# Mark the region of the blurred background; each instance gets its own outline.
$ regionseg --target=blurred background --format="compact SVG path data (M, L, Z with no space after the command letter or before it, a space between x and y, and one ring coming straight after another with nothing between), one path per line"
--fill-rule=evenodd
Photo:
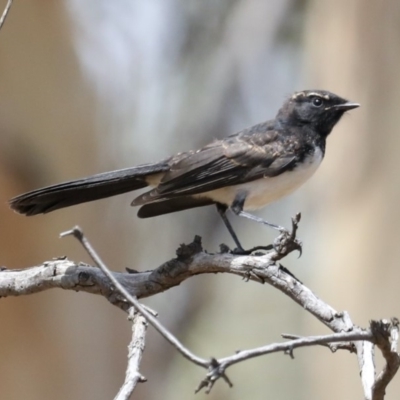
M297 89L328 89L363 106L345 116L329 138L325 162L313 178L296 193L258 213L269 221L290 226L290 217L300 210L303 214L299 234L305 245L303 258L290 257L283 262L315 293L338 310L347 310L355 323L365 327L370 319L400 316L399 265L400 139L400 3L395 0L376 1L350 0L325 1L268 0L119 0L15 1L0 36L0 264L10 268L25 268L64 254L74 261L90 261L73 238L58 239L59 233L79 223L107 264L117 272L129 267L140 270L151 269L174 256L177 246L201 234L205 249L217 252L219 243L233 244L212 206L142 221L129 205L135 194L128 194L27 219L9 210L6 200L22 192L61 181L156 160L182 150L188 150L273 117L284 99ZM130 327L125 315L98 296L58 291L0 300L0 382L2 399L113 399L124 378ZM201 357L230 355L234 351L279 341L281 332L308 335L328 333L327 329L273 288L225 275L196 277L163 294L144 301L160 313L160 320ZM345 353L332 354L325 348L296 350L294 360L280 354L248 361L227 371L235 386L230 390L223 381L217 383L208 399L346 399L362 397L356 356ZM205 398L205 393L193 394L205 372L186 361L150 328L141 372L149 379L136 390L134 397L140 400ZM233 223L246 247L269 243L275 233L248 221L234 219ZM397 376L387 391L387 399L398 398L400 380Z

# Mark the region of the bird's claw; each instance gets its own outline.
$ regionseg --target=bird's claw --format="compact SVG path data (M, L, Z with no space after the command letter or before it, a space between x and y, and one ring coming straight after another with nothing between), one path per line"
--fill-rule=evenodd
M302 254L302 242L296 238L297 229L302 215L299 213L292 218L292 227L291 231L279 226L275 226L280 233L278 237L274 240L273 244L265 246L257 246L245 251L242 247L238 247L232 250L224 244L220 245L220 253L229 253L235 255L248 255L257 256L264 255L271 250L275 250L276 254L276 259L279 259L296 250L299 252L299 258Z

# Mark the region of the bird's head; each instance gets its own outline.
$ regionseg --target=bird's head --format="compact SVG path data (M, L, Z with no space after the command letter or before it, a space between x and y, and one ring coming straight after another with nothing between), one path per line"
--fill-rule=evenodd
M314 129L323 136L327 136L346 111L359 107L359 104L351 102L330 92L321 90L305 90L307 91L296 92L287 100L279 111L276 119L283 124L289 123L290 125L301 126L308 125Z

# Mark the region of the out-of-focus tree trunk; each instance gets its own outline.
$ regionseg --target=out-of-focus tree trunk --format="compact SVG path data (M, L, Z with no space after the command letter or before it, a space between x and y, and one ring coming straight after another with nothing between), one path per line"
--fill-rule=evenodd
M394 0L365 2L360 0L344 1L310 1L308 11L305 55L309 86L328 88L361 103L362 107L345 118L328 142L327 155L320 174L316 177L313 196L316 207L316 233L311 243L315 252L315 278L313 286L318 289L318 294L337 308L348 310L357 324L366 325L370 318L400 316L399 266L400 252L398 229L400 218L400 166L399 162L400 132L400 22L400 3ZM321 399L344 398L361 398L361 388L356 371L358 363L348 355L327 355L317 364L309 363L311 392L308 397ZM387 399L397 398L400 388L400 379L396 378L387 391Z

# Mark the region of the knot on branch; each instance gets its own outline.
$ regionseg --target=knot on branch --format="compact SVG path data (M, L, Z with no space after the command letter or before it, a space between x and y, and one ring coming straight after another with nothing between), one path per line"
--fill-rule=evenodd
M166 262L161 266L152 272L151 275L150 280L164 285L168 285L173 279L175 285L184 280L188 271L189 267L195 256L203 251L201 241L201 237L196 235L193 241L189 244L181 244L176 253L177 257ZM175 281L177 277L181 278L179 282Z
M292 219L292 227L291 231L286 230L282 230L280 235L275 239L273 245L275 253L272 257L273 260L276 261L281 259L290 253L296 250L299 251L299 258L302 253L302 243L298 240L296 236L298 228L299 223L301 219L301 213L297 213Z
M195 255L203 251L201 239L201 237L197 235L194 238L193 242L189 244L181 244L179 248L176 250L177 260L182 261L187 261L193 257Z
M78 273L78 283L81 287L82 286L94 285L94 283L91 276L88 272L84 271Z
M377 321L374 320L370 321L370 327L376 343L380 348L385 347L392 351L396 351L396 349L399 333L399 321L397 318L393 318L390 320L385 319Z
M223 378L226 383L227 383L229 387L232 387L233 385L229 378L227 376L225 372L226 366L217 361L215 358L211 358L208 368L208 372L206 376L200 383L198 387L196 388L195 393L198 393L201 389L206 388L205 393L209 394L214 384L219 378Z

